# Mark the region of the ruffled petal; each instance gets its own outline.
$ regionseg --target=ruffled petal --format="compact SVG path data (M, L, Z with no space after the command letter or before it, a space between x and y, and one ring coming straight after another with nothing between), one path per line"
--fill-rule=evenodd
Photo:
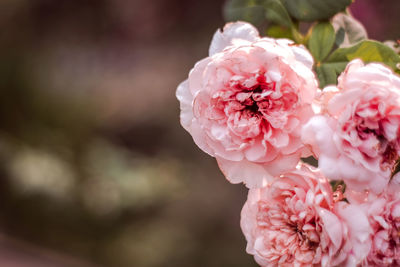
M188 83L187 79L180 84L179 85L176 92L176 96L177 98L180 102L180 110L181 108L180 118L181 124L185 130L189 131L190 125L192 124L193 116L193 97L189 89Z
M259 188L265 186L268 182L272 180L273 178L266 170L261 164L254 163L246 160L238 161L231 161L221 158L217 157L217 160L219 167L225 176L230 182L234 184L244 182L248 188Z
M234 44L248 44L249 42L253 42L259 39L259 35L258 31L255 27L248 23L239 21L239 22L228 23L224 27L222 31L219 28L214 34L209 50L209 57L224 50L225 48Z

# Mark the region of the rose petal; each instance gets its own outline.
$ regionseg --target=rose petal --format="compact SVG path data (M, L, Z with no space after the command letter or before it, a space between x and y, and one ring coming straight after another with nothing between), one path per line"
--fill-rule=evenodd
M218 29L215 33L212 40L209 50L209 55L211 56L217 53L223 51L227 47L239 42L253 42L259 39L259 35L258 31L255 27L248 23L244 22L235 22L233 23L229 23L225 25L222 31Z

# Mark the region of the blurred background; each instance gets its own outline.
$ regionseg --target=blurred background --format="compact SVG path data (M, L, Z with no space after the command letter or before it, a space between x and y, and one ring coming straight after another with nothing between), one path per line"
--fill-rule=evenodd
M246 243L239 227L240 211L246 197L246 189L240 185L230 185L218 170L215 160L198 149L179 123L179 105L175 97L176 86L184 80L195 62L207 55L208 45L215 30L224 24L222 13L223 0L132 0L0 0L0 266L85 266L186 267L257 266L251 256L245 253ZM381 41L400 38L399 25L400 2L396 0L357 0L352 8L353 14L365 24L370 37Z

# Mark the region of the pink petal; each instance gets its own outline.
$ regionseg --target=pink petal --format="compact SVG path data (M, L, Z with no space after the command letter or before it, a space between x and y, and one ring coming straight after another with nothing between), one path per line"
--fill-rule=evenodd
M337 250L340 248L342 241L343 237L342 226L341 228L341 223L337 216L331 212L325 209L321 208L320 207L317 211L324 224L324 229L327 233L331 241Z
M296 166L300 159L300 153L294 153L290 155L286 155L279 157L279 156L274 160L263 165L267 172L272 176L278 176L284 172L285 171L289 170L293 170Z
M193 116L193 112L192 108L193 102L193 97L189 89L188 84L188 80L186 80L179 84L179 85L176 92L176 96L177 98L180 102L180 110L181 108L180 118L181 124L185 130L189 131L189 128L192 122Z
M266 170L261 164L253 163L246 160L238 161L231 161L218 157L216 157L219 166L221 170L225 176L231 183L235 184L239 183L244 182L248 188L260 188L266 186L267 182L272 180L274 178Z
M197 62L191 71L190 70L188 81L190 90L193 96L196 96L199 91L203 90L204 84L204 79L203 74L204 76L204 70L209 62L212 60L208 57Z
M228 46L230 46L241 41L246 43L246 42L253 42L259 39L259 35L258 31L255 27L248 23L244 22L236 22L232 23L229 23L225 25L222 31L218 29L215 33L211 42L209 50L209 55L211 56L215 54L224 50Z

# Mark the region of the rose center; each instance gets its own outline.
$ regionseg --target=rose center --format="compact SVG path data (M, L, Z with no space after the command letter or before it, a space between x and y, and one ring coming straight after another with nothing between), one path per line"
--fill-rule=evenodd
M246 82L235 84L236 93L227 101L232 101L238 103L241 110L245 113L259 116L265 118L274 113L293 109L298 101L298 96L288 87L281 86L277 87L277 83L273 81L268 82L263 72L260 73L253 82L253 84L249 86L252 82Z
M256 99L255 99L257 95L263 92L263 90L259 84L255 89L251 90L251 92L250 97L241 103L242 104L244 105L244 109L254 114L260 114L259 106Z
M382 157L381 164L385 169L388 165L392 166L398 158L398 151L396 142L389 142L384 133L381 120L375 118L369 119L371 118L362 118L356 115L355 118L356 130L359 138L364 141L369 139L373 136L377 141L379 143L372 148L378 151L378 152Z
M305 244L308 248L312 250L316 249L319 245L319 242L316 240L312 240L312 239L307 232L303 230L301 225L299 224L297 224L289 223L289 227L293 229L293 231L297 234L299 241L301 244Z

